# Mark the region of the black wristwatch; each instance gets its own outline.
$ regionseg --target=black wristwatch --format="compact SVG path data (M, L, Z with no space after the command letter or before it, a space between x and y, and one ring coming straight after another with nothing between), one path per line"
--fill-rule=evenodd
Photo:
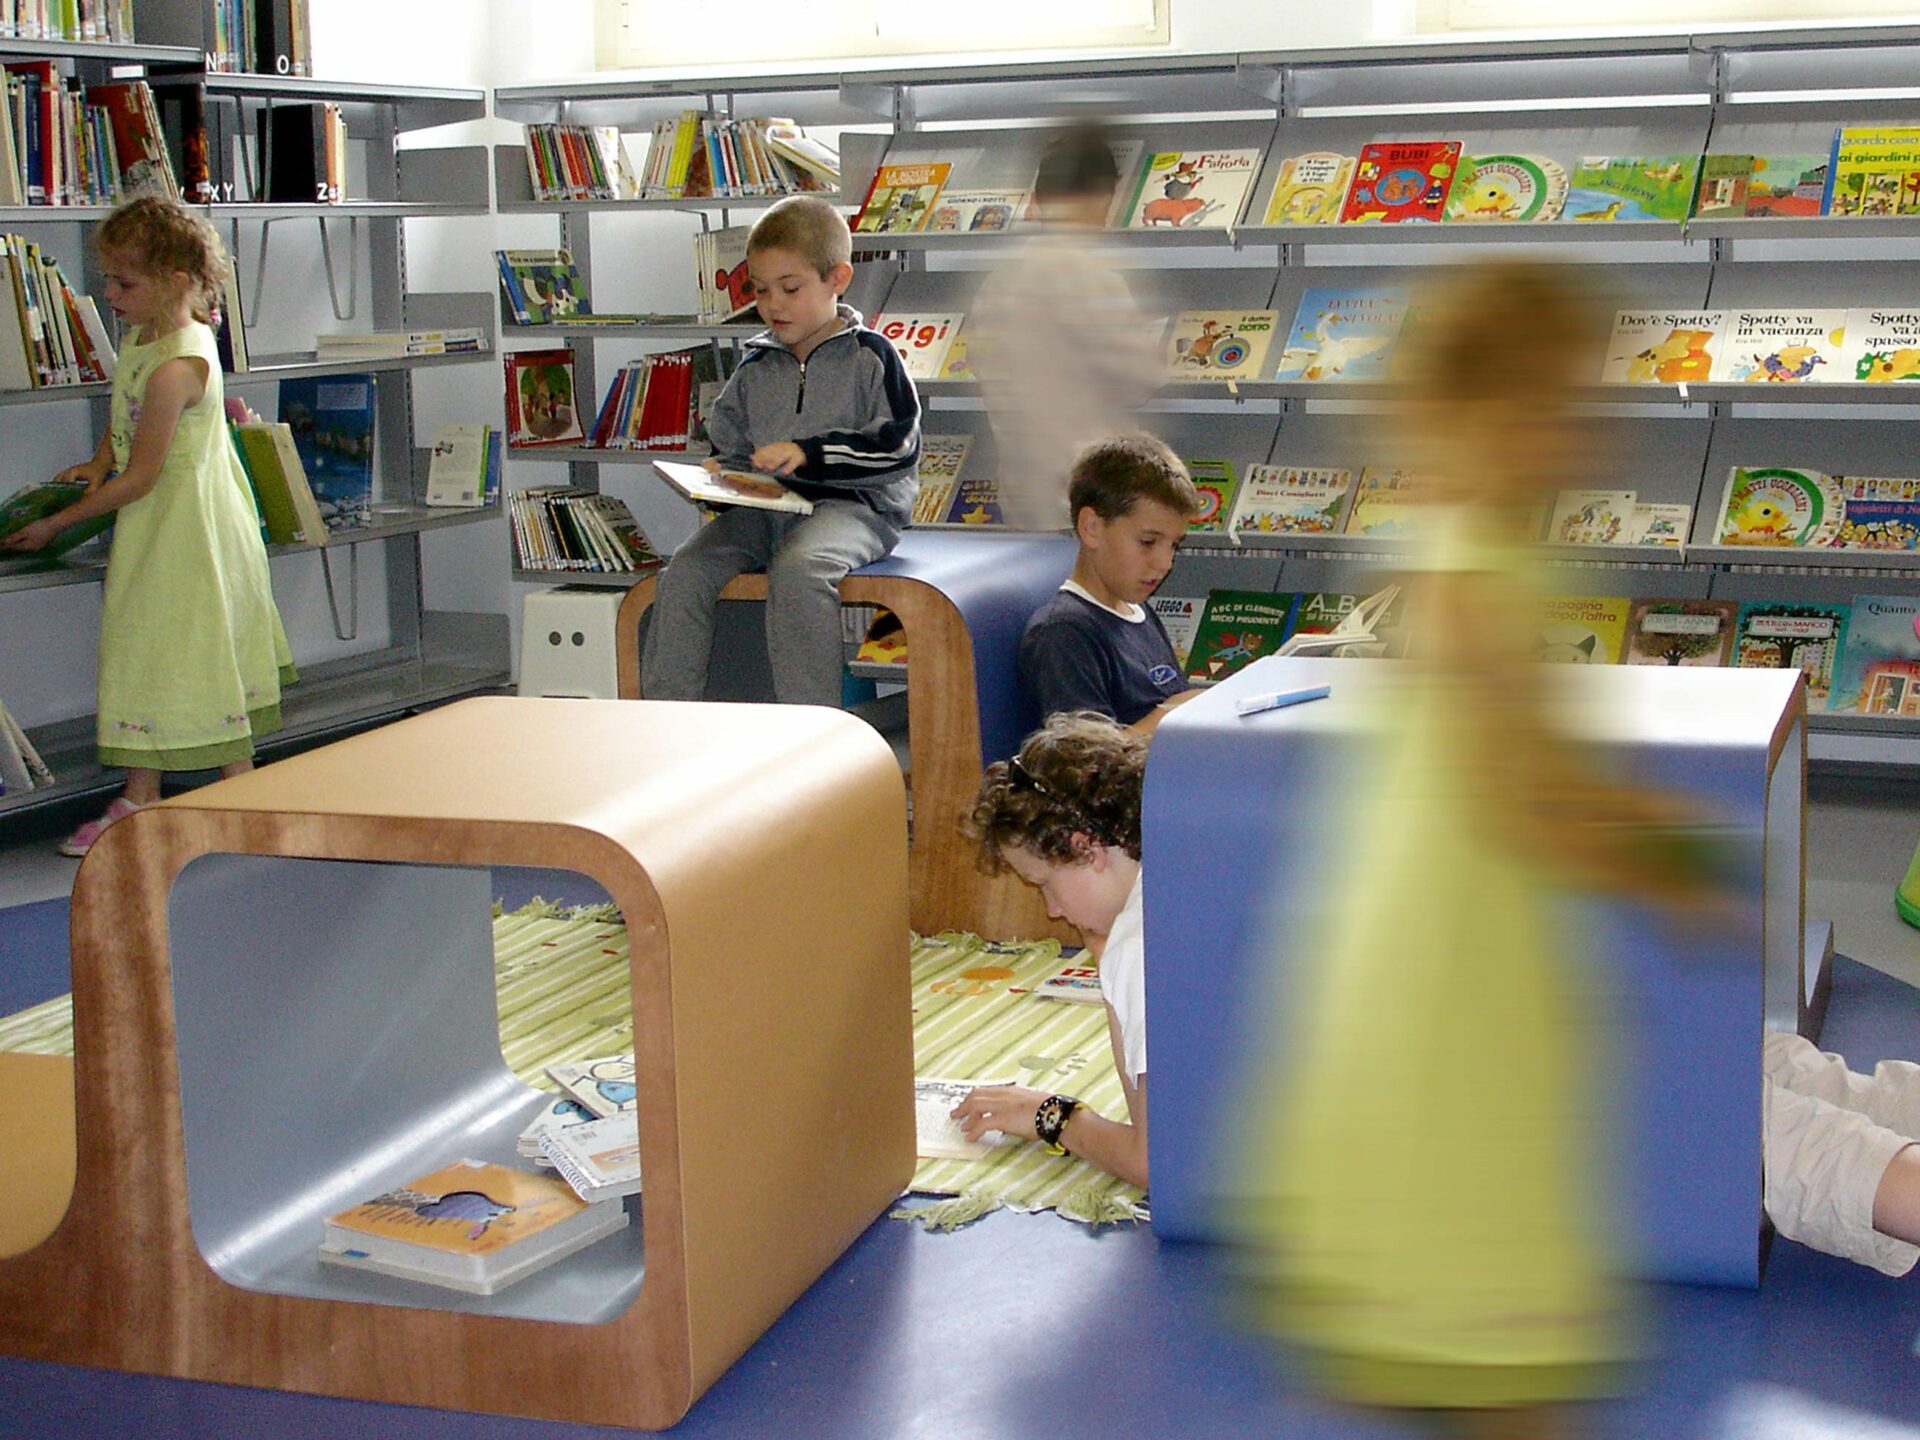
M1042 1100L1036 1110L1034 1125L1037 1139L1055 1153L1066 1153L1060 1138L1070 1118L1081 1103L1074 1097L1056 1094Z

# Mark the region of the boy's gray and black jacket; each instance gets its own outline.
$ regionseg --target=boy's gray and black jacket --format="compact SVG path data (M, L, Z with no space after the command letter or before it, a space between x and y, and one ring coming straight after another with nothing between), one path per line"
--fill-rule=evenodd
M746 341L742 361L711 409L706 422L715 455L724 462L745 467L754 448L787 440L799 444L807 458L787 483L808 500L853 499L864 503L899 528L910 520L916 488L920 441L920 404L912 382L893 344L865 326L860 313L842 303L837 309L848 327L820 342L802 363L768 331Z

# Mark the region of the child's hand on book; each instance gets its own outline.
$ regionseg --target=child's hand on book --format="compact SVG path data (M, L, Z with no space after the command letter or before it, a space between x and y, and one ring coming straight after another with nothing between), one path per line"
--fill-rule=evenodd
M1006 1085L983 1085L973 1089L963 1101L950 1112L952 1118L960 1122L965 1139L976 1142L989 1131L998 1131L1011 1137L1036 1141L1035 1119L1038 1107L1047 1097L1046 1092L1025 1087Z
M753 452L751 458L754 469L781 476L791 476L805 461L805 453L800 446L792 442L777 442L757 447Z
M53 542L65 527L44 518L32 522L0 540L0 546L25 552L37 552Z
M92 460L64 468L54 477L57 482L66 483L84 483L89 490L96 488L105 481L109 472Z

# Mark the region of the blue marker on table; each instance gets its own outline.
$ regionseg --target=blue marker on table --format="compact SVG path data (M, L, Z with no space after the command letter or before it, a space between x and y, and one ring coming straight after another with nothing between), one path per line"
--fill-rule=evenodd
M1236 706L1238 714L1243 717L1329 697L1331 685L1321 685L1293 690L1276 692L1240 699Z

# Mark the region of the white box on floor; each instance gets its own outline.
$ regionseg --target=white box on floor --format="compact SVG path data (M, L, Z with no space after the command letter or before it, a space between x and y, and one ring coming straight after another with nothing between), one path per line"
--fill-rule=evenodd
M618 699L615 616L626 593L624 589L565 586L529 594L524 601L518 692L521 696Z

